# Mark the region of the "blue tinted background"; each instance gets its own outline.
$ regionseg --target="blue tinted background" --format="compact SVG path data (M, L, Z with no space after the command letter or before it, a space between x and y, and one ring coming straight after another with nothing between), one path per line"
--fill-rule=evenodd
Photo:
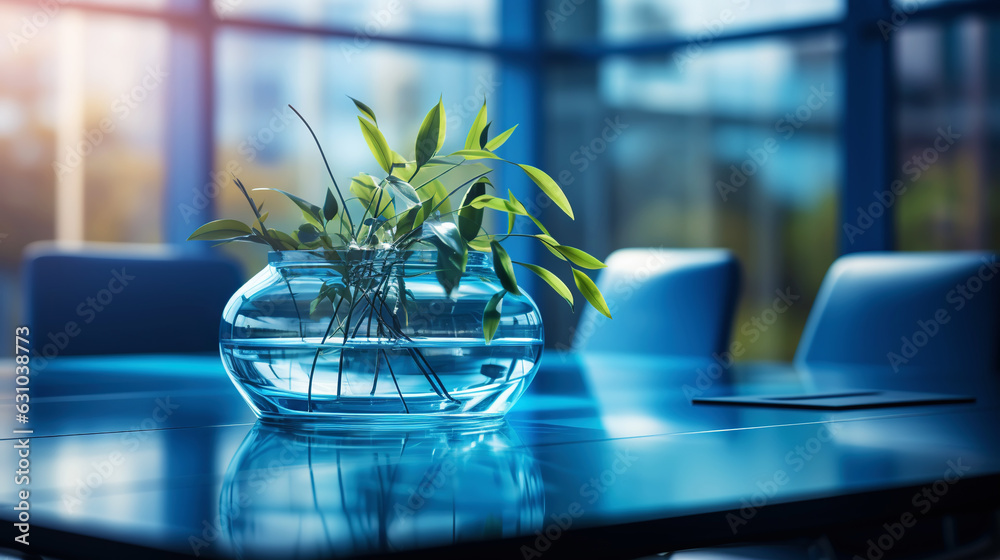
M931 1L890 4L850 0L575 1L386 1L160 0L71 3L50 11L31 1L0 0L0 28L7 39L0 52L0 323L6 332L20 320L22 294L17 283L24 246L37 240L175 243L211 217L242 216L244 204L226 178L232 170L252 186L283 188L316 199L327 186L310 138L284 108L289 102L311 118L340 178L377 168L358 132L349 94L372 105L391 144L409 144L426 110L442 95L449 118L448 148L460 143L485 94L497 131L521 123L503 155L543 167L562 184L577 211L575 222L543 207L556 235L602 258L618 247L729 247L743 260L745 284L733 335L749 349L743 359L790 359L824 272L839 253L862 249L1000 249L997 162L1000 30L995 3ZM578 318L540 285L532 289L544 310L549 345L568 347ZM908 187L877 225L852 242L843 229L895 179ZM763 330L751 322L770 306L778 289L802 296L790 311ZM266 256L255 247L231 247L250 275L262 266ZM534 187L511 174L495 181L531 203ZM296 212L274 200L272 219L290 223ZM521 258L545 264L550 257L523 245ZM942 129L957 138L927 157ZM198 191L219 193L199 204Z

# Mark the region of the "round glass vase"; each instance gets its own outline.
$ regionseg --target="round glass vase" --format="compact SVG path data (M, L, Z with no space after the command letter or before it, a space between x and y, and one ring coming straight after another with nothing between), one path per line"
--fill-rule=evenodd
M536 373L543 346L542 318L530 296L507 293L499 307L500 323L490 343L484 340L483 317L488 301L502 289L487 253L471 252L457 287L447 294L438 278L437 250L408 251L355 249L331 251L286 251L269 253L269 264L234 294L224 310L220 331L220 349L225 368L239 391L257 415L266 420L400 421L410 424L417 420L501 418L521 396Z

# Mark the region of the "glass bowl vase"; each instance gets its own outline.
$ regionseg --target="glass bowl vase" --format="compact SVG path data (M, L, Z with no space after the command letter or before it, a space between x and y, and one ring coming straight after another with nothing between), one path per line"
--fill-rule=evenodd
M438 279L437 250L406 251L349 249L269 252L268 265L233 295L224 310L220 331L220 349L225 368L239 391L259 418L276 421L325 419L335 422L433 422L443 419L501 419L526 389L536 373L543 346L542 318L530 296L506 293L499 308L499 325L491 341L484 340L483 317L489 299L503 289L487 253L471 252L457 287L447 294Z

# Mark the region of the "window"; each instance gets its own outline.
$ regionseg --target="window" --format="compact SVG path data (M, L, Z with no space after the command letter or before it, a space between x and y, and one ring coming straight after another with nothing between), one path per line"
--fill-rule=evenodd
M49 12L26 0L0 0L0 13L10 48L0 51L4 78L0 91L0 320L9 324L16 316L18 266L24 245L44 238L179 243L202 220L244 211L226 175L235 168L252 187L283 187L314 198L326 184L310 138L285 107L290 102L304 113L321 136L339 178L372 169L345 94L366 99L383 116L390 139L412 136L424 109L443 93L456 140L486 94L493 117L506 128L518 121L521 141L508 156L542 166L563 182L579 219L551 215L555 231L601 257L623 246L728 247L744 262L745 286L734 335L750 349L745 358L790 359L823 274L838 254L855 250L1000 248L998 178L991 153L996 137L998 11L991 0L872 1L868 0L561 1L343 0L222 0L70 1ZM551 346L569 346L576 320L556 298L540 297ZM858 237L848 233L860 210L877 202L874 194L899 179L910 188ZM802 298L767 331L741 327L768 309L782 289ZM960 135L915 177L906 162L924 156L948 127ZM278 199L265 198L274 218L289 220L295 213ZM264 261L256 251L227 247L253 270ZM533 193L531 184L510 173L503 184L518 194ZM534 260L551 259L545 251L534 251Z

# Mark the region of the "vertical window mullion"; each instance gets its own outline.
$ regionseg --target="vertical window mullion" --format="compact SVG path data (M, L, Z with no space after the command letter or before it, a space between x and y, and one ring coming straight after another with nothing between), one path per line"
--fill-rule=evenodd
M168 53L166 116L165 123L165 166L166 178L163 213L164 240L169 243L182 243L195 228L214 218L215 200L228 181L224 173L213 173L214 159L214 36L216 18L210 2L195 0L198 6L189 6L191 0L170 0L177 9L192 8L199 10L199 16L195 23L173 25Z
M895 176L893 171L895 120L892 98L894 76L891 57L891 42L878 32L877 21L889 21L890 7L889 0L847 0L847 12L844 24L844 52L843 56L844 94L843 128L842 133L844 167L841 203L840 254L862 251L891 250L895 248L894 209L884 207L874 193L889 189ZM871 210L873 204L880 207Z

